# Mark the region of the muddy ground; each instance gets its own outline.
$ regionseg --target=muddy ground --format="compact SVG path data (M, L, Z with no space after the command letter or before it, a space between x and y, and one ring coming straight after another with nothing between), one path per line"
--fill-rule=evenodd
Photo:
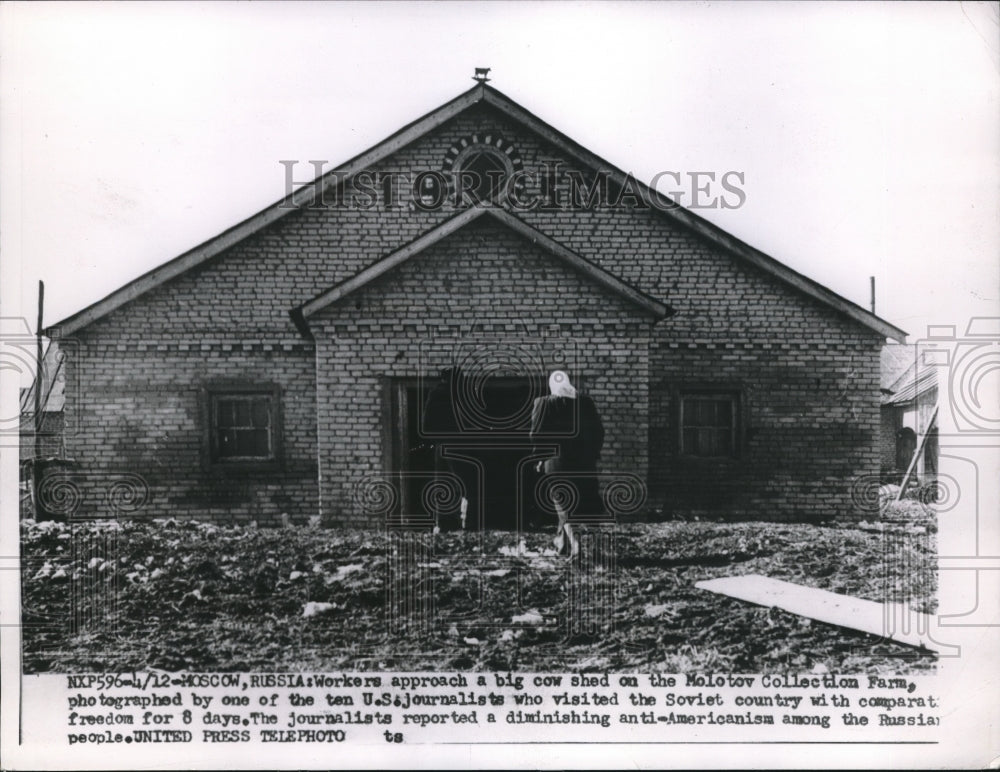
M64 524L24 522L23 529L24 672L130 671L152 669L206 671L472 670L666 672L771 672L908 673L934 669L935 656L882 639L707 592L693 586L701 579L754 573L877 601L909 601L919 611L935 611L933 516L915 501L902 513L905 524L833 527L802 524L677 522L620 524L612 533L585 529L583 561L575 565L553 555L550 533L460 533L392 535L373 531L225 527L188 521Z

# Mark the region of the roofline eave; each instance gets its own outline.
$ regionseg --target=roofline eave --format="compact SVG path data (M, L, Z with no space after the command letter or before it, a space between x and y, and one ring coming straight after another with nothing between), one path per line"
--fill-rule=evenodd
M349 178L368 165L408 144L483 98L484 85L478 84L448 102L400 128L375 145L247 218L179 255L132 280L100 299L43 330L48 337L66 337L163 283L178 276L235 246L264 228L312 204L333 185Z
M463 93L398 130L382 141L266 208L195 247L133 280L101 299L44 330L49 337L63 337L79 330L157 286L218 255L287 215L310 205L331 186L350 178L353 174L397 151L473 105L482 102L496 108L540 135L586 166L608 170L620 184L627 174L593 153L527 110L493 87L479 83ZM708 240L724 251L749 263L841 313L848 318L887 338L905 342L907 333L815 281L751 246L706 220L684 208L640 180L635 180L643 192L660 205L652 207L671 221Z
M763 252L744 242L716 225L683 207L644 182L632 177L646 195L660 205L652 207L668 219L722 247L725 251L743 258L828 305L835 306L849 317L883 335L903 343L908 333ZM590 167L607 169L615 182L622 184L629 174L598 156L516 103L497 89L485 86L485 102L525 124L561 149Z

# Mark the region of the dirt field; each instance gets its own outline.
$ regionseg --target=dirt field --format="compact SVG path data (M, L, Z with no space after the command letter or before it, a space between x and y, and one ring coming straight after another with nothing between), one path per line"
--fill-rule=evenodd
M24 672L126 671L155 669L203 671L474 670L607 670L617 672L913 672L934 669L936 658L901 645L696 589L696 580L755 573L877 601L907 599L920 611L934 611L934 519L915 501L904 534L857 528L759 523L672 522L618 526L603 552L590 551L580 567L552 555L549 533L451 533L390 540L384 533L295 528L277 529L234 528L180 521L72 525L23 523ZM594 554L614 560L593 566Z

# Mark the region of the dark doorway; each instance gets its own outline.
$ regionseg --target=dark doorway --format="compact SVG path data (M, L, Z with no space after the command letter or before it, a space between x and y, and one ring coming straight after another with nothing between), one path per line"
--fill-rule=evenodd
M938 428L935 426L928 431L924 449L924 474L936 476L938 471L938 457L939 453L938 434Z
M906 470L911 462L914 453L916 449L917 441L916 433L908 427L903 427L896 433L896 468L899 470Z
M424 494L427 484L443 472L460 478L469 503L464 527L508 530L543 526L542 515L534 501L534 486L537 480L529 435L532 404L535 398L542 395L542 379L522 377L489 377L478 383L469 378L459 386L447 387L455 423L446 431L426 427L425 415L431 390L440 384L437 380L399 379L394 387L398 430L393 433L396 470L402 473L402 504L407 515L430 516ZM450 510L438 523L443 529L461 527L457 510Z

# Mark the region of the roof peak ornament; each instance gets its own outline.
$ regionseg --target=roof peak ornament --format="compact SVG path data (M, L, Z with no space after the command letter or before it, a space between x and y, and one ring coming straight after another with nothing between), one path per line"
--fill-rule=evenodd
M490 72L491 68L487 67L475 67L475 73L473 77L474 80L480 83L486 83L490 81L490 78L487 77L489 72Z

